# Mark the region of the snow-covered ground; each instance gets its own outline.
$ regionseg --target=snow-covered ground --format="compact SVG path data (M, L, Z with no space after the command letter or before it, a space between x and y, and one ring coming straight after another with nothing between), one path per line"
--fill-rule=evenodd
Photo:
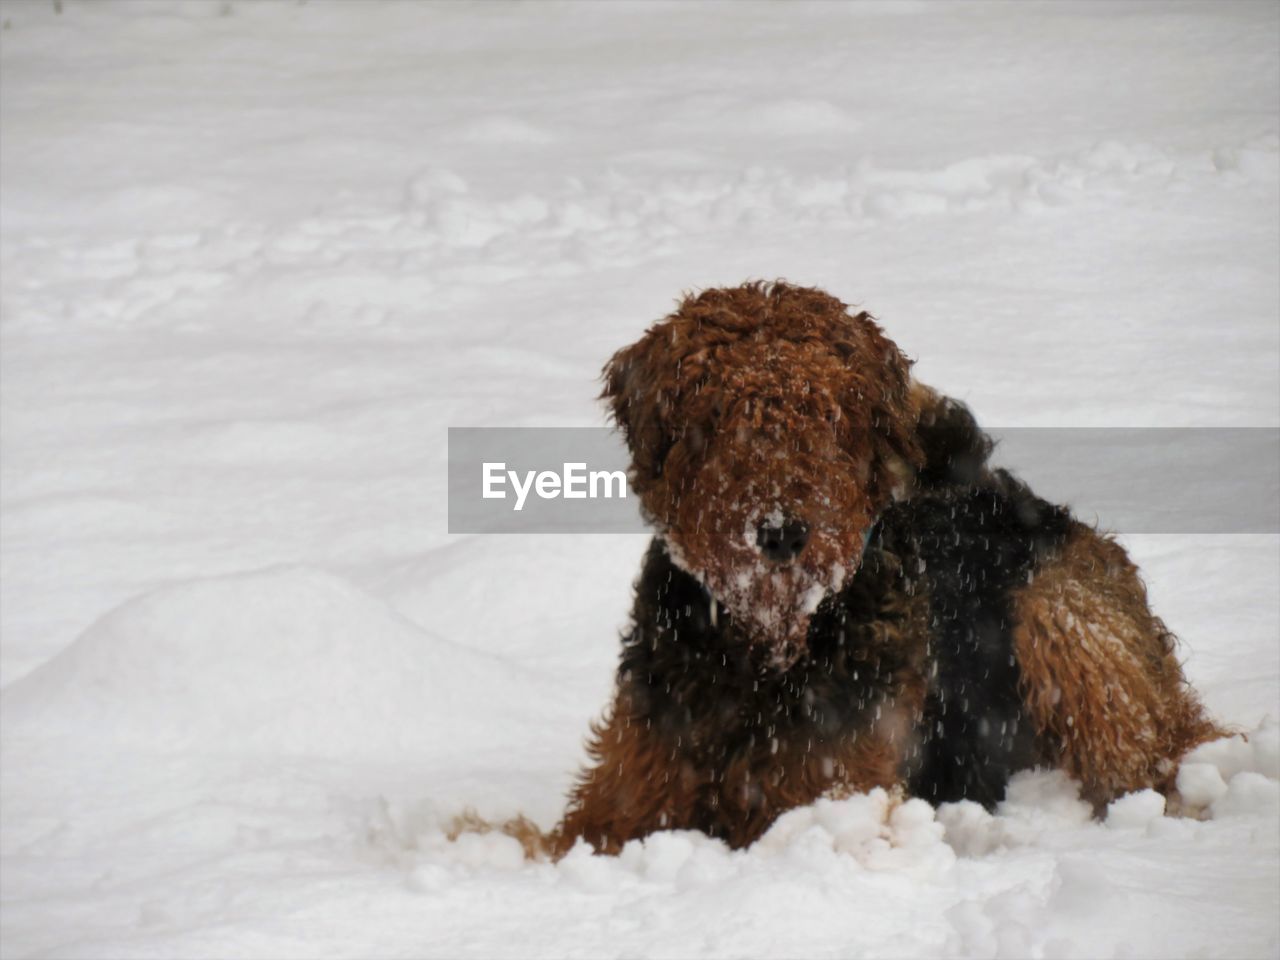
M1264 957L1280 953L1280 539L1275 534L1127 536L1159 611L1183 640L1188 673L1215 714L1252 736L1202 749L1183 786L1211 807L1207 821L1165 818L1151 793L1125 798L1104 822L1091 821L1069 782L1049 772L1021 776L998 814L869 796L792 812L745 854L689 834L657 835L610 861L578 851L558 865L522 863L513 840L473 834L448 844L441 826L464 808L554 823L589 721L606 701L642 536L448 536L444 500L447 426L599 425L597 370L688 288L782 276L866 305L917 361L919 378L966 399L985 422L1006 426L1280 426L1280 8L1272 3L1186 5L728 4L105 3L0 2L0 199L3 281L0 644L2 946L5 957L815 956Z

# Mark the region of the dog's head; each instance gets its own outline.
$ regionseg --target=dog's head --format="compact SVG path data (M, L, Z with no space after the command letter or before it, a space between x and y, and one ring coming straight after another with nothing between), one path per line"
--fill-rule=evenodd
M632 454L631 480L647 519L656 526L676 564L698 578L752 639L766 645L775 664L790 664L803 650L810 617L825 596L840 589L858 567L867 536L881 511L908 484L921 459L908 361L865 312L853 312L825 292L779 283L710 290L685 299L675 312L649 329L638 342L618 352L604 368L604 393Z

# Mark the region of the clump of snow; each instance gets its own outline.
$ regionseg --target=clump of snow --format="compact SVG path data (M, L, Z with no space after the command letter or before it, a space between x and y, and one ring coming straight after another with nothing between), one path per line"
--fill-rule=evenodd
M1232 777L1224 794L1215 800L1211 808L1214 818L1239 816L1251 817L1258 816L1274 818L1280 814L1280 783L1257 772L1244 771Z
M1258 772L1274 779L1280 777L1280 724L1272 715L1265 716L1258 728L1245 735L1238 734L1202 744L1187 754L1183 764L1206 764L1216 768L1222 777L1228 780L1239 772L1248 770Z
M1166 798L1154 790L1147 789L1131 793L1115 799L1108 805L1105 821L1108 826L1115 829L1144 829L1154 820L1164 815L1166 808Z
M868 794L837 800L820 800L811 806L796 809L782 815L754 848L762 853L816 861L831 853L854 857L857 862L871 870L930 872L946 866L954 857L949 848L940 842L945 828L935 820L933 807L921 800L893 798L883 789L877 788Z
M1280 725L1269 715L1256 730L1203 744L1187 755L1177 775L1177 787L1182 800L1191 809L1218 818L1255 815L1274 818L1280 815L1280 767L1277 762L1277 746L1280 741Z
M1180 768L1176 780L1178 792L1185 803L1193 809L1209 807L1227 793L1227 785L1218 768L1208 763L1186 762Z
M1280 725L1268 715L1258 728L1246 735L1234 735L1201 745L1187 755L1177 774L1176 784L1182 803L1191 811L1216 817L1235 816L1251 812L1266 815L1280 814L1280 765L1277 748L1280 743Z

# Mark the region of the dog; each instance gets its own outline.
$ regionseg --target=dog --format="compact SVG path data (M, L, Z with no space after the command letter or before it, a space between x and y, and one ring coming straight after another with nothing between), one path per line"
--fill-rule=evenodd
M1174 637L1150 610L1139 574L1120 545L988 464L993 445L965 406L913 380L909 361L870 316L821 291L778 282L708 290L691 297L606 364L603 396L631 452L631 484L655 533L643 562L611 705L591 730L589 760L545 846L557 858L582 840L604 854L657 830L693 828L741 849L760 837L781 813L814 800L882 787L938 803L968 799L993 808L1014 772L1033 767L1058 767L1074 777L1097 811L1124 792L1151 787L1172 796L1179 758L1194 746L1225 734L1205 713L1176 660Z

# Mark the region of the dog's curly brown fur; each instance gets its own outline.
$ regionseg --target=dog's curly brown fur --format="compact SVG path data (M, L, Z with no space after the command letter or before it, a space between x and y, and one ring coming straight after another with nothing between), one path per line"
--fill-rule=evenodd
M1150 612L1136 571L1119 546L985 464L992 445L963 406L911 380L909 362L869 316L820 291L777 282L711 290L690 298L607 364L604 394L633 454L632 485L657 533L642 570L612 706L592 733L590 758L562 822L544 843L557 856L582 838L601 851L616 852L626 841L663 828L697 828L738 847L754 841L784 810L839 792L896 786L935 801L969 798L994 805L1012 771L1033 765L1058 765L1077 778L1098 807L1122 792L1150 785L1170 791L1177 761L1191 746L1220 734L1184 681L1169 632Z

